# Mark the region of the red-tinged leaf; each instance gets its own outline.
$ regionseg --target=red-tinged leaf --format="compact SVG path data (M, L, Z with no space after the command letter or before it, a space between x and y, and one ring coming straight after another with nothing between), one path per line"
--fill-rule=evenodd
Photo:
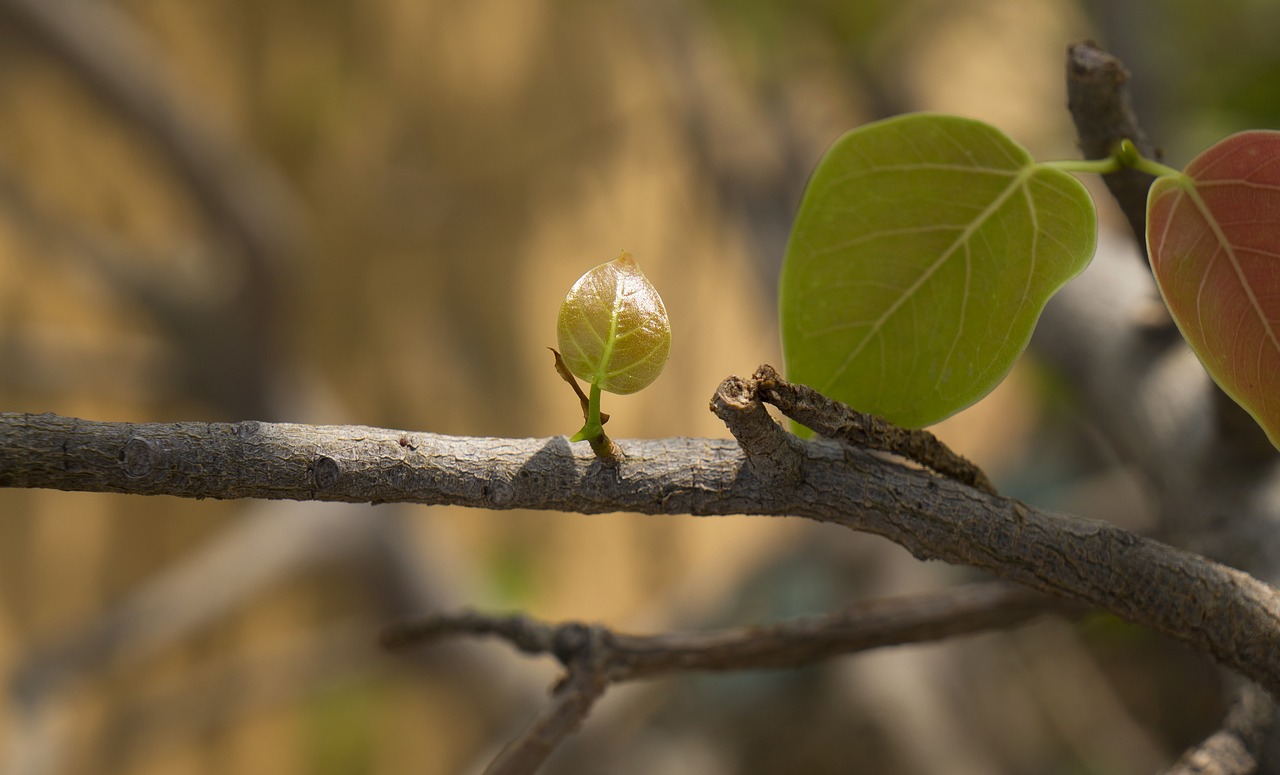
M1214 380L1259 422L1273 443L1280 447L1280 131L1250 131L1230 136L1197 156L1181 175L1158 177L1149 193L1147 238L1151 263L1159 288L1179 328Z

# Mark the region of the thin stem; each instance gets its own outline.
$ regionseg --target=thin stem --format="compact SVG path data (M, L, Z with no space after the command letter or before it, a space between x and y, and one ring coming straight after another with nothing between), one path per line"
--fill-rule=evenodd
M599 386L593 383L589 391L587 418L584 425L570 440L571 442L582 441L594 441L603 436L603 431L600 408L601 390Z
M1127 138L1117 143L1111 155L1122 165L1155 177L1171 176L1176 177L1181 177L1185 174L1178 170L1143 156L1134 143Z
M1092 160L1060 160L1041 162L1040 166L1076 174L1097 174L1102 175L1117 172L1126 167L1114 156Z
M1118 59L1091 43L1080 43L1069 47L1067 62L1067 86L1068 106L1076 128L1080 148L1086 158L1102 158L1110 155L1118 142L1127 139L1143 154L1153 158L1158 156L1157 149L1148 139L1136 117L1128 87L1130 75ZM1148 175L1132 168L1104 176L1102 180L1118 203L1129 224L1145 262L1145 230L1147 193L1152 181Z
M1042 162L1043 166L1071 173L1084 174L1108 174L1118 172L1124 169L1132 169L1156 177L1174 176L1181 177L1184 173L1178 170L1143 156L1132 141L1125 139L1117 143L1108 157L1094 160L1065 160Z
M601 389L598 384L592 383L589 393L588 416L587 422L589 426L602 432L602 424L600 407L601 397Z

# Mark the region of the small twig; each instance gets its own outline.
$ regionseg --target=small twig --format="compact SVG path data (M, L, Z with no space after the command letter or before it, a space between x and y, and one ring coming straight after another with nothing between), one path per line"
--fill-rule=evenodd
M1229 711L1221 728L1198 745L1186 751L1164 775L1250 775L1258 771L1267 737L1280 719L1275 703L1265 690L1253 683L1241 685L1236 701Z
M757 369L754 378L758 398L776 406L786 415L821 435L857 446L900 455L923 465L939 474L994 495L998 492L983 471L974 464L956 453L927 431L899 428L876 416L859 412L808 387L785 381L772 366L766 364Z
M555 348L547 347L553 354L555 359L554 368L564 381L569 384L580 400L584 421L589 417L589 398L579 385L576 379L565 364L561 355ZM600 417L601 426L608 422L610 416L602 411Z
M567 669L566 675L553 687L551 703L540 711L520 735L508 743L485 771L486 775L513 775L535 772L560 742L579 728L595 703L614 679L610 674L609 664L614 652L610 641L613 635L603 628L587 626L576 622L552 625L519 615L507 616L489 616L473 612L463 612L459 614L432 616L387 627L381 641L387 649L399 649L457 635L495 635L508 641L520 651L531 654L553 654Z
M389 625L382 633L381 643L384 648L395 650L432 642L448 637L460 635L484 636L493 635L505 639L522 652L530 654L554 653L555 630L536 620L520 615L500 617L465 611L455 614L430 616Z
M551 702L539 712L521 734L507 744L485 771L485 775L527 775L536 771L564 739L580 728L595 703L603 694L609 683L603 661L607 651L601 645L602 632L595 628L577 630L583 637L572 655L566 660L567 674L553 689Z
M864 602L831 614L794 619L771 625L757 625L700 633L672 633L653 636L630 635L576 622L552 624L521 615L493 616L472 612L436 615L388 626L381 640L388 649L401 649L459 635L493 635L503 638L524 653L554 655L568 670L553 692L553 700L486 770L487 775L534 772L566 736L578 728L608 685L678 671L730 671L802 667L836 656L891 645L930 641L1020 624L1042 613L1085 610L1020 586L988 581L920 596Z
M474 612L436 615L387 627L381 642L389 649L401 649L459 635L493 635L504 639L524 653L553 655L569 667L579 651L567 644L582 642L585 632L598 639L610 682L619 682L679 671L730 671L802 667L842 655L897 644L924 642L1016 625L1048 611L1084 610L1053 597L1002 582L987 582L962 586L931 594L863 602L830 614L792 619L770 625L757 625L698 633L672 633L648 636L617 633L602 627L590 627L577 622L550 624L520 615L492 616Z
M621 449L603 432L603 425L608 422L609 415L597 410L599 422L596 427L599 432L584 438L580 435L571 440L584 440L588 442L595 456L605 465L616 466L622 455ZM570 385L580 400L585 423L591 424L591 398L584 393L558 351L549 347L555 358L555 369L562 379ZM598 397L600 392L598 387L592 385L592 396Z

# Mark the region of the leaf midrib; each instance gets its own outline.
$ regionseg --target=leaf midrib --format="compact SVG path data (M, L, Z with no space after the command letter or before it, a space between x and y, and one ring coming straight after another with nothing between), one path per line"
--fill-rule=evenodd
M621 272L615 272L615 281L614 296L610 311L610 320L608 332L605 338L600 361L596 368L592 384L600 386L609 378L610 374L607 369L612 357L617 338L617 333L620 311L623 303L625 278Z
M1180 182L1180 188L1189 198L1209 227L1232 268L1238 282L1249 302L1250 308L1262 326L1268 340L1276 353L1280 355L1280 340L1252 289L1231 243L1198 191L1196 181L1190 175L1184 175ZM1208 276L1207 270L1201 281L1202 288Z
M843 376L868 343L876 336L887 322L955 253L960 246L964 245L981 226L994 215L1012 195L1027 183L1036 170L1036 165L1028 164L1021 168L1005 189L967 225L939 257L872 323L871 327L818 390L826 391ZM969 291L967 287L964 292L967 299Z

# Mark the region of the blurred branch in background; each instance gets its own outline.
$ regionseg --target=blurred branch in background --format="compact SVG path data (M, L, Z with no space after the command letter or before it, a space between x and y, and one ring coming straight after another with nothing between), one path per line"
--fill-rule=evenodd
M13 223L46 252L101 280L133 310L148 314L165 337L179 377L153 363L130 371L116 356L96 365L75 354L62 354L63 364L38 361L61 355L41 350L18 329L9 334L5 380L55 373L62 389L140 370L145 377L122 388L120 399L203 398L216 413L232 416L275 415L276 383L293 368L280 353L283 282L304 244L304 217L290 187L264 159L223 130L190 90L176 82L173 67L124 13L108 3L3 1L0 6L5 35L57 61L169 163L204 213L213 238L157 271L155 258L138 259L139 247L54 214L7 175L0 196ZM123 665L144 664L186 640L219 625L284 581L326 569L356 581L361 594L386 616L444 604L441 591L454 582L430 571L452 565L407 551L401 518L389 513L376 520L356 519L340 510L298 509L274 505L250 509L227 527L222 535L146 582L122 602L55 641L37 644L11 678L12 713L5 772L56 773L85 763L87 751L73 752L63 731L68 703L81 687ZM296 669L285 673L266 664L229 665L221 679L193 684L177 717L159 711L169 701L119 714L102 737L103 766L128 766L138 747L181 718L220 720L246 713L256 697L295 698L341 671L376 662L367 636L364 648L352 651L352 624L328 637L318 632L292 660ZM451 662L454 670L472 663L470 687L484 686L493 672L482 657L466 654ZM520 683L507 683L507 692L495 685L487 696L517 698ZM217 700L236 684L249 687L231 705ZM367 634L378 620L361 617Z
M176 703L209 720L236 716L265 701L295 698L331 677L323 669L371 669L377 663L371 632L384 619L458 604L457 580L444 574L455 565L442 554L435 557L407 548L405 514L381 513L375 518L346 507L269 503L253 505L228 529L166 571L156 575L101 618L34 650L11 678L10 699L16 705L4 772L13 773L59 772L69 762L64 740L47 730L56 729L65 699L93 676L158 659L169 648L226 620L237 610L295 578L327 570L339 574L368 605L358 618L307 636L306 644L295 644L292 658L268 657L264 665L250 659L220 667L223 677L195 680L179 695L159 702L159 707ZM526 702L531 698L532 684L493 683L494 666L484 653L454 651L445 661L428 666L433 671L444 667L472 689L485 685L485 703L506 701L520 706L522 686ZM166 713L140 706L114 720L108 750L127 764L132 750L165 738L162 727L145 719ZM163 726L182 728L181 718L169 718ZM352 639L363 626L363 646ZM287 672L270 667L292 661ZM235 701L217 700L229 690Z
M214 232L225 240L219 259L239 263L237 287L215 309L185 308L186 316L175 315L174 303L154 308L160 323L177 326L175 333L184 333L186 387L207 393L235 416L262 416L279 348L277 320L284 280L302 245L303 211L287 184L266 161L238 143L212 119L173 77L173 69L126 15L109 4L75 0L1 0L0 19L7 22L7 32L60 62L111 109L130 122L175 169L203 210ZM140 300L156 303L162 297L150 292Z
M869 602L825 616L697 634L667 633L655 636L633 636L575 622L553 625L519 616L497 617L477 613L443 614L391 625L383 632L383 645L396 651L457 636L498 636L528 655L553 655L567 672L552 690L553 702L489 767L489 774L534 772L567 735L578 729L596 701L611 684L681 671L736 671L800 667L858 651L950 637L1020 624L1037 615L1065 608L1061 602L1019 587L991 583L957 588L931 596Z
M299 247L303 217L290 188L263 159L232 139L192 98L192 91L174 83L173 69L126 15L112 5L84 0L3 0L0 4L0 17L9 21L9 30L63 63L111 108L129 119L139 131L145 133L186 182L212 221L232 238L243 259L256 266L254 278L262 283L277 278L282 268L277 263L291 258Z

